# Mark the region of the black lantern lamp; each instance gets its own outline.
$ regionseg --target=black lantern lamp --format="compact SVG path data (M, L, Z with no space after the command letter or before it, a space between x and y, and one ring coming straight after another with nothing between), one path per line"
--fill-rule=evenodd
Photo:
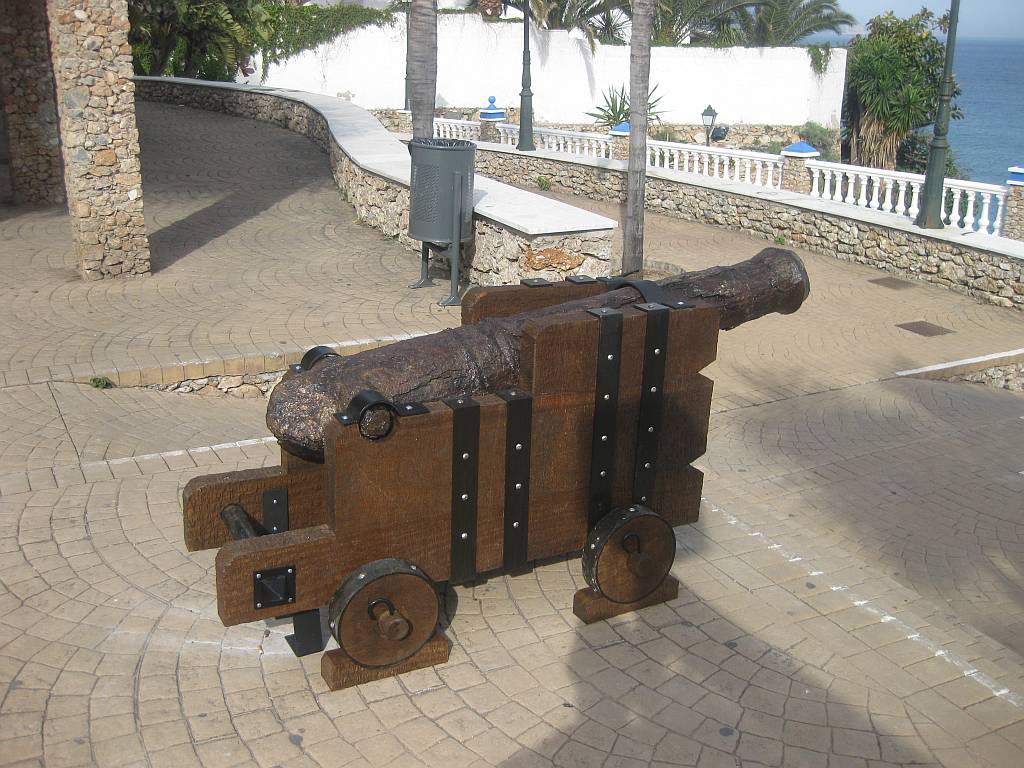
M710 104L702 113L702 119L706 134L706 145L710 147L712 132L718 114Z

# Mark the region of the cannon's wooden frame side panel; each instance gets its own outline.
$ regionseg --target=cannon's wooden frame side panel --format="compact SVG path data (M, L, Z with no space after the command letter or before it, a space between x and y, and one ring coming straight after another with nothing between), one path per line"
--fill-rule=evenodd
M268 467L207 475L194 478L187 483L183 493L184 536L187 549L193 551L219 547L230 541L228 530L220 518L221 509L230 504L238 504L258 523L262 524L262 494L266 491L282 488L288 489L289 526L292 530L320 525L325 522L324 475L322 466L303 461L301 469L290 469L283 466Z
M276 534L229 542L218 550L215 564L218 613L225 626L283 616L320 607L329 600L343 576L355 567L346 560L347 548L336 540L334 533L326 524ZM255 609L253 575L257 571L290 566L295 569L296 602L271 608Z
M602 282L576 283L565 281L541 287L531 287L520 285L481 287L474 287L468 290L462 300L461 321L463 325L475 324L484 319L506 317L600 294L606 292L608 286Z
M585 312L531 320L524 328L520 385L534 394L533 446L531 472L529 559L536 560L580 550L586 539L596 367L598 320ZM716 358L719 314L711 307L671 311L670 318L654 500L647 502L674 526L697 520L703 476L691 463L705 452L713 383L699 372ZM616 446L612 492L612 505L631 504L644 357L646 314L633 307L624 307Z

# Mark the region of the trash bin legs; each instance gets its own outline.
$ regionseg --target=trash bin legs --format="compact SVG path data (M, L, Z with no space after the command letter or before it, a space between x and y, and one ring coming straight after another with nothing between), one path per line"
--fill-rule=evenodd
M449 296L440 302L440 306L457 306L461 305L460 288L460 263L461 229L463 206L467 203L464 199L464 179L461 173L455 172L453 182L455 198L458 202L453 208L453 240L447 250L451 276L451 292Z
M408 287L413 288L417 288L430 287L435 285L428 273L430 253L429 244L425 242L421 244L421 272L420 279Z

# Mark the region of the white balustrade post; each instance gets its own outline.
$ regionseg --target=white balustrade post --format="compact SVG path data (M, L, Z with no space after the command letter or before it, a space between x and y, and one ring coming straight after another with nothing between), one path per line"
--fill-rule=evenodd
M810 195L812 190L811 174L806 164L808 160L819 158L821 153L808 143L801 141L787 147L781 152L782 158L782 189L799 194Z

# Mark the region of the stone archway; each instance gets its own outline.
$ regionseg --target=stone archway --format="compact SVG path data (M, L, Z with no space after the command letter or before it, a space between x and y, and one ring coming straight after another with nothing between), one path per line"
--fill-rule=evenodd
M12 193L16 204L54 203L67 200L77 258L83 277L88 280L150 273L149 246L145 228L130 46L128 42L127 0L0 0L0 100L5 114Z

